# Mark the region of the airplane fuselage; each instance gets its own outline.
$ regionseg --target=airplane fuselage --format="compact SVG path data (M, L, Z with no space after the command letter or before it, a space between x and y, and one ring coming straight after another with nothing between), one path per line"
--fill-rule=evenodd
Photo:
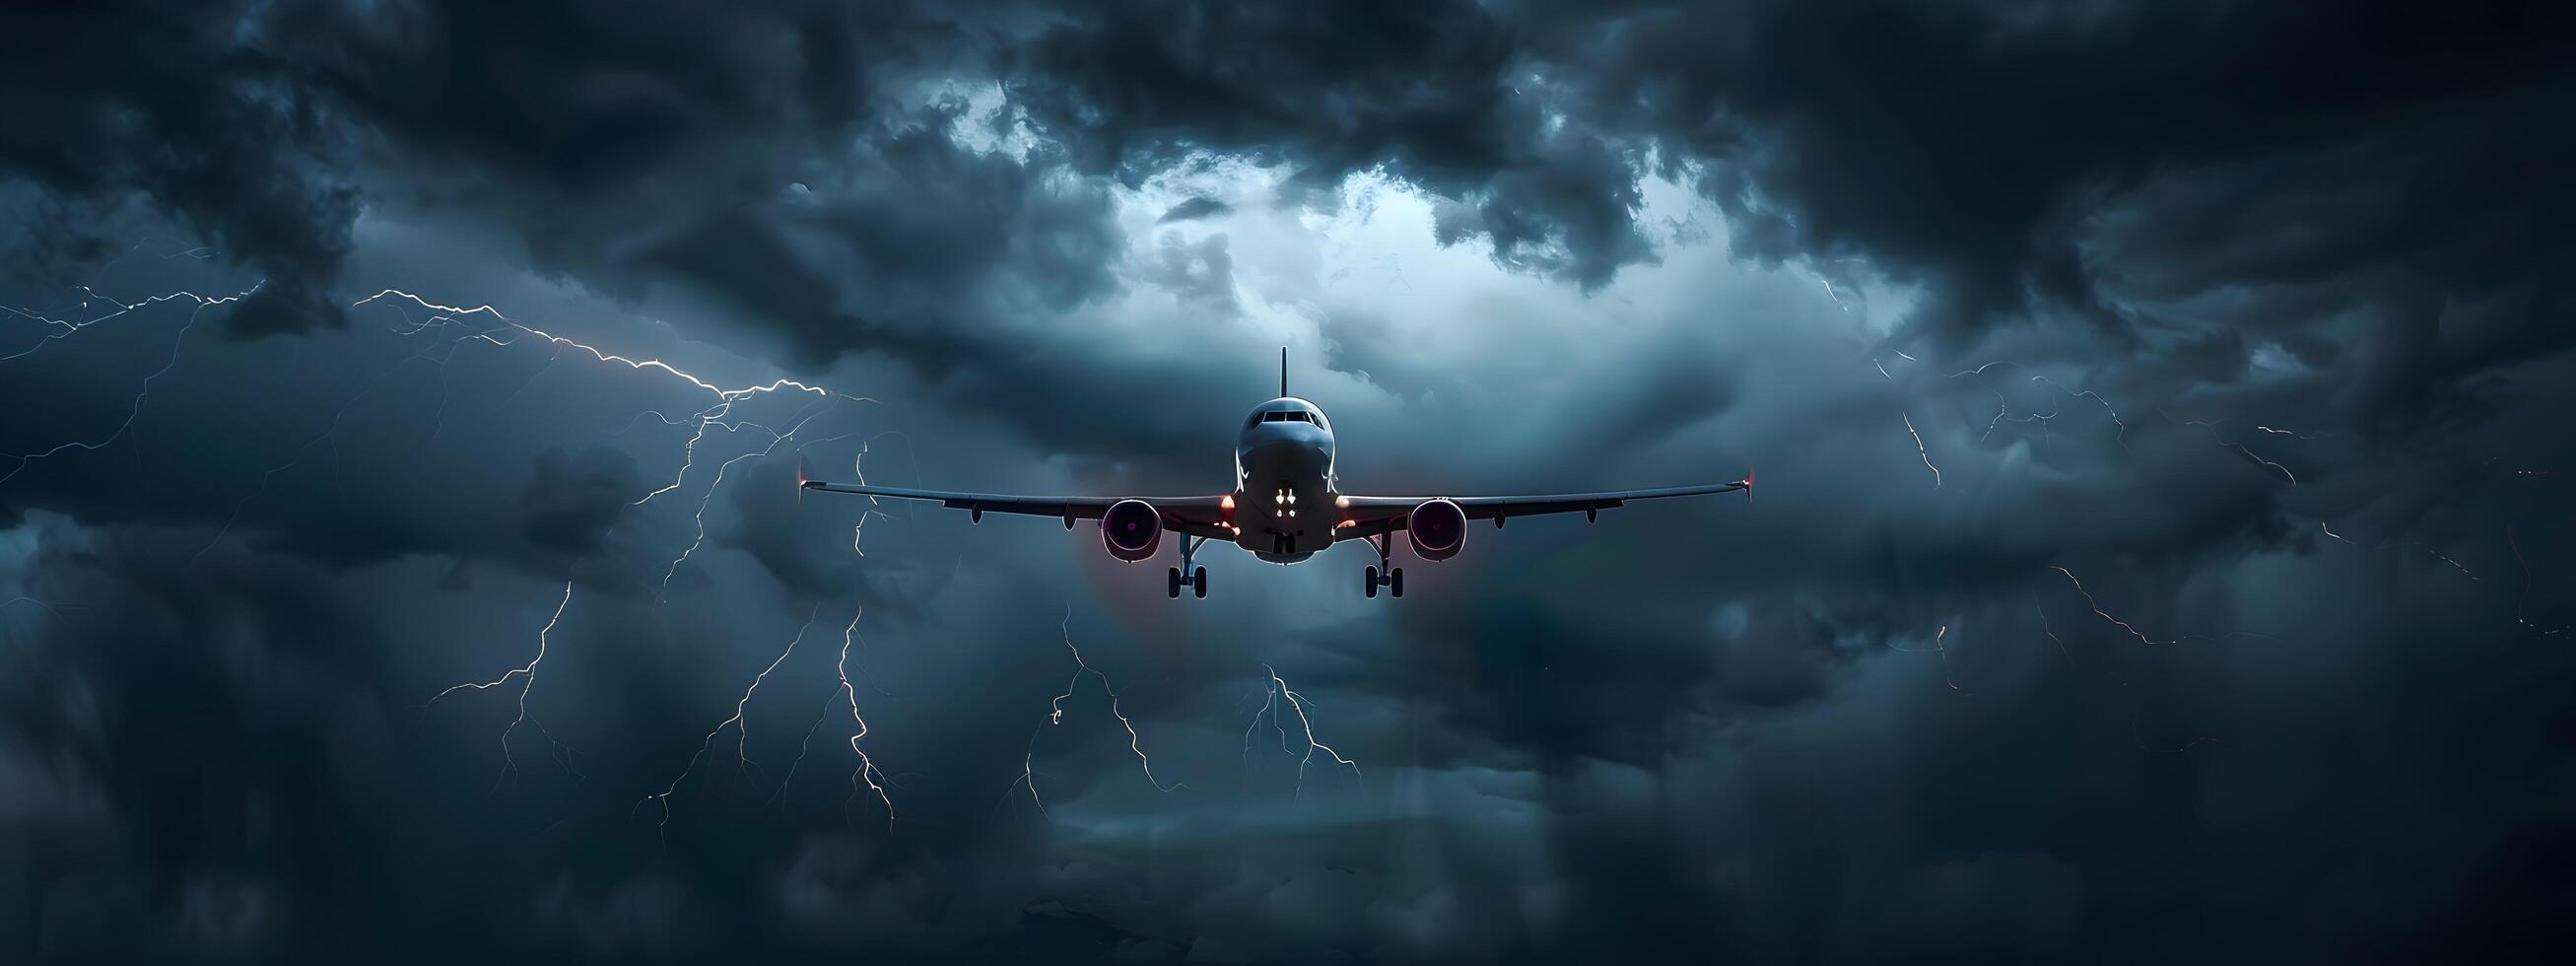
M1300 562L1334 543L1338 515L1333 504L1338 491L1334 472L1335 442L1330 423L1313 403L1293 397L1278 397L1256 408L1246 422L1236 446L1235 543L1264 561L1285 564Z

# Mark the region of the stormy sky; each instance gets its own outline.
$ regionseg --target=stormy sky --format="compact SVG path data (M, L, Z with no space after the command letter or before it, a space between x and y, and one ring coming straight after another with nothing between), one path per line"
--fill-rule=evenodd
M2576 515L2569 508L2576 67L2564 18L2525 4L2070 2L945 3L217 0L0 6L0 772L0 959L556 960L588 956L986 961L1432 959L1704 961L2402 959L2563 946L2576 919ZM1759 492L1474 529L1461 557L1407 565L1407 597L1362 599L1359 547L1286 568L1210 551L1208 600L1165 600L1163 567L1112 561L1090 528L796 492L799 464L816 477L999 492L1208 493L1230 485L1230 440L1286 345L1293 389L1331 414L1354 492L1540 492L1730 480L1758 466Z

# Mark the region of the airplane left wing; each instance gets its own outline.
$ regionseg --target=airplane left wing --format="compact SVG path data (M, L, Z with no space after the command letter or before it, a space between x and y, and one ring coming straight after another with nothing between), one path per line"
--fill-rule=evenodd
M935 501L949 508L968 510L975 521L986 512L1058 518L1070 529L1075 520L1101 518L1111 506L1125 499L1139 499L1154 507L1170 530L1192 536L1231 540L1233 534L1224 528L1226 495L1175 497L1100 497L988 494L837 483L799 478L799 487L808 490L855 494L875 498Z
M1626 501L1745 491L1749 494L1755 480L1750 470L1745 478L1727 483L1674 487L1557 494L1447 497L1427 496L1382 497L1344 496L1338 502L1351 526L1366 535L1404 529L1407 513L1428 500L1445 499L1458 505L1468 519L1501 521L1513 517L1579 512L1597 516L1598 511L1622 506Z

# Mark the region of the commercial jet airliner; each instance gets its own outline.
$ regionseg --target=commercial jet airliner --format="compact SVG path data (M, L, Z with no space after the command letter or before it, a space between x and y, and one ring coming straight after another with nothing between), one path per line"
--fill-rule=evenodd
M1578 512L1595 521L1598 512L1632 500L1746 491L1749 498L1754 476L1721 484L1561 494L1502 496L1363 496L1339 492L1332 425L1315 403L1287 395L1287 350L1282 348L1280 396L1258 406L1245 421L1235 449L1236 485L1231 492L1205 496L1165 497L1020 496L832 483L799 477L800 488L887 498L932 501L967 511L976 523L988 512L1060 518L1069 531L1080 520L1098 520L1108 554L1135 563L1153 557L1166 530L1177 534L1179 565L1167 571L1167 595L1177 598L1185 586L1204 599L1208 589L1205 567L1192 566L1196 552L1210 539L1232 542L1266 561L1285 565L1303 561L1336 542L1355 539L1368 542L1380 561L1365 570L1364 596L1376 597L1381 586L1397 597L1404 595L1403 567L1388 567L1394 531L1403 530L1416 556L1432 562L1451 558L1462 550L1469 520L1491 519L1498 529L1508 517Z

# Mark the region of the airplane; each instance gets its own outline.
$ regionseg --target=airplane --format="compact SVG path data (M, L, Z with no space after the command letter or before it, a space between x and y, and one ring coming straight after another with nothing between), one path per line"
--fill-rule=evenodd
M1335 466L1336 446L1332 425L1315 403L1287 395L1288 354L1282 347L1280 396L1257 406L1246 419L1235 447L1236 486L1231 492L1204 496L1164 497L1031 496L959 492L829 482L797 476L800 489L939 503L967 511L978 524L986 512L1060 518L1069 531L1081 520L1098 520L1105 549L1116 559L1132 563L1152 559L1166 530L1178 534L1179 566L1167 569L1167 593L1174 599L1188 586L1199 599L1207 596L1207 571L1193 563L1197 551L1210 539L1231 542L1267 563L1295 564L1336 543L1356 539L1370 544L1379 561L1365 570L1364 596L1374 598L1383 586L1394 598L1404 595L1404 568L1389 566L1394 531L1403 530L1416 557L1436 563L1461 552L1470 520L1491 520L1498 529L1510 517L1579 512L1596 522L1599 510L1619 507L1627 501L1745 491L1749 500L1755 479L1750 469L1742 479L1720 484L1559 494L1492 496L1369 496L1341 493Z

